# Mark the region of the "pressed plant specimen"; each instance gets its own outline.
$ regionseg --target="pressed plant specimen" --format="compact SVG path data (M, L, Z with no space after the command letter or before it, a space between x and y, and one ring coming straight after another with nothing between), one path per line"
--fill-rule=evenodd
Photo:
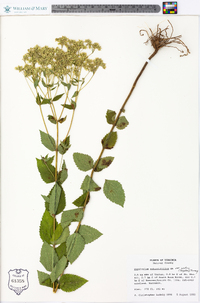
M162 30L158 24L155 33L151 29L139 31L141 35L146 34L148 38L146 44L150 42L153 48L153 52L145 63L136 78L129 92L118 113L112 110L107 110L106 115L107 123L111 125L110 131L101 140L101 147L99 155L96 161L88 154L83 154L76 151L73 155L73 160L80 171L91 172L86 175L81 185L82 194L72 204L77 207L65 211L66 201L63 182L68 178L67 166L63 157L70 147L70 132L81 91L92 79L99 67L105 68L105 63L99 58L92 59L93 51L102 49L98 43L93 43L89 40L72 40L65 37L57 38L59 47L55 48L37 46L30 48L23 58L25 65L15 68L23 73L32 92L41 114L45 131L40 131L41 143L50 151L55 153L51 156L46 155L37 160L37 166L42 179L46 183L53 183L50 192L42 196L45 205L45 209L40 226L40 236L43 242L40 260L47 272L38 271L39 284L53 288L53 293L60 289L67 292L74 291L87 282L85 278L69 273L68 268L80 256L86 245L97 239L102 235L100 231L82 223L86 208L91 199L91 193L102 189L94 180L94 174L103 170L112 164L114 157L110 156L103 156L105 150L113 149L117 141L117 133L116 129L121 130L127 127L129 123L124 115L125 107L137 83L149 62L158 52L162 47L172 47L177 49L181 52L180 56L185 56L189 54L189 49L181 39L181 36L173 36L173 25L168 21L169 25ZM124 207L125 195L122 185L116 180L106 180L103 185L103 192L109 200ZM69 119L65 112L71 113L67 131L64 138L60 139L60 129ZM55 125L55 137L49 134L47 122ZM45 117L43 111L48 106L50 113ZM60 213L62 220L58 224L57 217Z

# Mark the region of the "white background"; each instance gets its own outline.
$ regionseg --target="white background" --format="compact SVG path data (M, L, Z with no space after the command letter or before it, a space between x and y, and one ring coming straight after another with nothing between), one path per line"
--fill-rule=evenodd
M100 43L102 50L97 56L101 56L107 65L106 70L99 70L90 84L81 94L71 135L72 147L66 155L66 162L70 173L64 187L67 193L67 205L71 208L71 202L80 195L80 185L85 175L77 169L72 160L72 154L77 151L90 154L94 159L98 157L101 147L101 139L110 129L105 119L106 109L119 110L144 62L153 51L151 46L142 44L147 38L139 36L139 30L145 27L155 29L157 23L167 24L165 16L159 17L141 17L136 16L98 17L90 16L80 17L3 17L1 22L2 30L1 44L2 53L1 82L2 114L2 244L2 301L45 301L122 302L127 300L127 254L194 254L194 258L198 253L198 17L170 17L175 29L174 35L181 35L192 53L187 57L180 58L178 50L171 48L162 49L148 66L126 108L126 116L130 124L124 131L118 131L119 137L115 148L104 155L116 156L110 168L94 176L95 182L102 187L105 179L114 179L121 182L126 192L126 201L123 209L107 200L102 192L94 193L86 211L84 223L93 226L104 234L101 238L86 247L79 259L70 267L68 272L79 275L90 281L76 292L67 294L60 291L54 296L51 289L39 286L36 270L44 270L39 260L42 242L39 237L39 225L44 209L42 194L48 194L49 187L41 180L37 170L35 158L48 152L40 145L39 128L44 131L38 107L22 75L13 69L22 63L21 59L27 49L37 44L42 45L55 46L55 38L64 35L73 39L89 39ZM8 288L8 271L15 268L23 268L29 271L30 288L18 296Z

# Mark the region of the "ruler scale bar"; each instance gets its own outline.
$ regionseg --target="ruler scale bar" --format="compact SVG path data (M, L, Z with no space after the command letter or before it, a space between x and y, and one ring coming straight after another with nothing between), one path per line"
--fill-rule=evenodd
M51 7L52 13L156 13L160 12L161 8L159 5L136 5L125 5L114 5L110 4L104 5L92 5L86 4L78 5L69 5L65 4L67 5L52 5Z

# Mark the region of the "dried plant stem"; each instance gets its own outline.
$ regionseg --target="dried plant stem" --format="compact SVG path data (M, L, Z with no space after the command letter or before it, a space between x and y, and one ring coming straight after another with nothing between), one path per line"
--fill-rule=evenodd
M127 96L122 106L119 111L117 116L111 128L109 133L108 134L108 138L113 131L116 125L121 114L124 110L125 106L130 98L135 88L137 83L144 71L150 60L157 54L158 50L154 50L154 51L145 63L142 68L135 80L128 95ZM98 158L91 172L90 177L93 178L93 175L98 164L105 150L105 147L103 146L100 153ZM86 206L88 202L89 196L89 191L88 191L83 207L83 213L85 210ZM79 221L78 225L76 229L76 233L78 232L82 221L83 220Z

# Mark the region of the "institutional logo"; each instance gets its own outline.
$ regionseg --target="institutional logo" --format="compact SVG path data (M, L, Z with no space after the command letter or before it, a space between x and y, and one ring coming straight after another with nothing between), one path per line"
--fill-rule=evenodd
M8 272L9 276L8 286L10 290L12 290L18 295L20 295L24 290L28 289L29 286L28 277L29 272L27 270L19 269L13 269L15 270L11 270Z
M4 7L5 12L4 10L5 13L10 13L10 9L12 8L7 5L8 6Z

